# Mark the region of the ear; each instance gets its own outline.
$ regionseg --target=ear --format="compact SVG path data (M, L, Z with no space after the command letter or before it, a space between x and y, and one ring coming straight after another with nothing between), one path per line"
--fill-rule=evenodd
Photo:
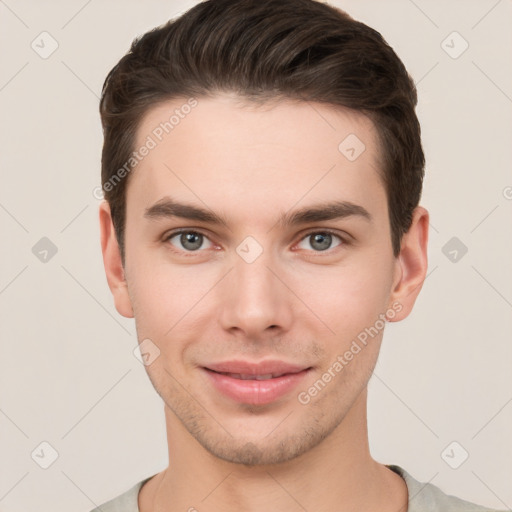
M428 265L427 255L429 220L429 212L419 205L414 211L411 225L408 231L403 235L400 252L396 259L393 288L390 298L390 307L397 313L391 318L387 321L400 321L407 317L411 311L425 279Z
M103 201L100 205L99 210L99 215L102 252L105 271L108 284L113 296L116 309L123 316L129 318L133 318L133 311L128 292L124 269L122 264L120 250L115 233L112 221L110 208L107 201Z

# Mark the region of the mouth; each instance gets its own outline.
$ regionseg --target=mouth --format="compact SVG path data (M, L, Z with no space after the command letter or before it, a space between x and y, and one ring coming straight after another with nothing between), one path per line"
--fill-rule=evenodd
M252 363L231 361L223 363L214 364L202 368L212 383L214 391L235 402L256 405L263 405L271 403L290 394L313 368L311 367L293 365L278 361L269 361L258 363Z
M223 372L215 372L232 378L242 380L259 380L259 381L272 379L280 377L284 375L290 375L286 373L271 374L259 375L242 374Z

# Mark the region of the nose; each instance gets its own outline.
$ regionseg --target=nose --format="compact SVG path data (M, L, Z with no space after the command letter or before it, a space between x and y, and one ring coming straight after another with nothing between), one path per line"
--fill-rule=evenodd
M293 295L283 282L287 282L285 277L277 278L280 273L275 263L264 253L255 261L248 263L238 256L234 260L234 267L223 282L223 287L219 291L222 296L218 297L221 305L220 323L223 329L244 338L260 340L271 335L281 334L290 329L292 322L292 303Z

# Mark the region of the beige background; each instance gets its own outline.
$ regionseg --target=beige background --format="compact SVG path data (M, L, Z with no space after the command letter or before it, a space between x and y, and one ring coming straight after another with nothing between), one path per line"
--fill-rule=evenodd
M133 38L193 5L194 1L44 1L0 0L0 37L2 64L0 71L1 147L0 223L3 243L0 255L0 512L87 511L166 466L167 458L163 405L133 352L136 342L133 322L120 317L114 309L102 268L94 188L99 185L99 163L102 140L97 102L106 73L127 50ZM404 323L388 325L383 350L370 386L369 423L372 454L380 462L399 464L421 481L430 481L452 494L496 508L512 508L512 268L512 177L511 173L512 107L512 3L508 0L450 1L403 0L395 1L341 0L334 3L380 31L404 61L418 85L427 164L423 204L431 213L429 274L413 313ZM31 250L43 236L51 240L59 252L42 262ZM455 236L469 249L453 263L442 249ZM58 42L58 49L45 60L31 48L32 41L49 50L52 44L45 31ZM47 470L39 466L51 458L52 448L40 444L47 441L59 456ZM457 470L448 466L460 459L463 448L470 456ZM448 459L440 454L454 441L458 443ZM450 57L462 49L466 40L470 47L457 58Z

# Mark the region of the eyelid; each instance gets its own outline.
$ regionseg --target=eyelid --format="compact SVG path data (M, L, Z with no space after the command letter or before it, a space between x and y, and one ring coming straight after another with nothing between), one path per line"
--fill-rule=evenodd
M166 243L171 247L173 251L181 254L193 256L193 255L205 252L206 249L203 249L195 251L180 250L179 248L173 246L169 241L174 237L183 233L193 233L201 235L205 238L215 247L217 244L211 240L210 236L208 235L201 229L189 227L184 228L178 228L174 230L165 233L163 237L162 236L162 241Z
M200 234L209 239L209 235L206 234L203 230L196 228L188 227L184 227L186 228L177 228L173 230L167 232L162 236L163 241L167 241L175 236L179 234L186 233L193 233Z
M318 234L316 233L324 234L328 234L336 237L342 242L339 245L328 249L324 251L316 251L312 250L308 252L320 255L330 253L338 247L345 246L350 244L350 235L346 234L342 234L335 230L327 228L312 228L301 235L301 237L294 247L301 242L313 234Z
M323 233L329 234L338 238L341 242L341 246L350 244L350 235L346 234L342 234L335 230L327 228L310 228L310 229L300 234L300 238L294 245L294 247L312 234ZM187 227L183 228L178 228L163 235L163 242L169 242L169 240L177 235L184 233L195 233L204 236L213 246L219 246L200 228ZM190 251L180 250L173 247L174 250L178 252L192 255L200 253L205 251L205 249L194 251ZM311 250L310 252L317 253L320 255L324 253L330 253L334 248L335 250L339 245L331 249L331 248L324 251L315 251Z

